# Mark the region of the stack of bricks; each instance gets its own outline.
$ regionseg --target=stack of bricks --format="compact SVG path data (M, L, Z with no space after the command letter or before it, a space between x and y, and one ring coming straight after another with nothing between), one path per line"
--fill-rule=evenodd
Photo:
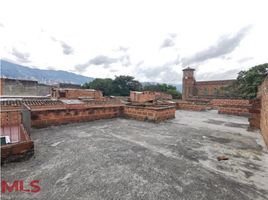
M138 106L128 105L124 107L124 115L125 117L139 120L144 121L160 122L165 120L175 118L175 112L176 110L174 106Z

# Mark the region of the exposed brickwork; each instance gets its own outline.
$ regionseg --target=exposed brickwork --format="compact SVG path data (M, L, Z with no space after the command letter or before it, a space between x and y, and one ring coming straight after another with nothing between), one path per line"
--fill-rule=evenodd
M176 104L176 109L188 110L197 111L203 111L207 109L207 105L205 104L196 104L195 102L187 101L178 101Z
M245 116L249 117L250 116L250 112L249 111L252 107L252 103L250 100L234 99L212 99L210 103L213 108L217 108L219 114L225 114L241 116Z
M4 82L5 84L4 79L0 78L0 94L1 96L4 95L4 86L5 88Z
M1 121L1 136L9 136L12 143L11 144L1 145L1 164L8 162L14 161L18 161L23 160L28 158L34 154L34 145L22 123L22 121L21 112L12 110L10 111L2 111L2 109L0 113Z
M249 112L249 108L245 108L233 106L230 106L226 107L219 107L218 109L218 113L221 114L237 115L238 116L245 116L249 117L250 116Z
M1 164L9 162L18 161L24 160L29 158L30 157L34 154L34 145L33 141L24 141L16 143L12 144L9 144L1 146Z
M156 122L160 122L169 119L175 118L175 111L176 111L175 107L171 106L157 107L150 106L152 107L148 107L136 106L128 105L124 107L124 115L125 117L139 120L144 121L148 120L149 121Z
M260 93L261 105L260 122L260 129L266 144L268 149L268 75L262 84L259 89Z
M212 99L210 102L210 103L212 106L218 108L216 107L223 106L250 106L251 104L250 100L236 99Z
M21 124L21 112L19 110L7 111L1 110L0 114L1 122L1 127L8 126L16 125Z
M97 90L89 89L82 89L64 88L53 88L52 91L52 96L53 98L64 99L77 99L81 97L85 97L95 99L99 99L103 97L102 92Z
M92 121L94 120L111 118L121 116L122 114L123 109L122 105L115 105L99 106L91 107L93 106L87 107L84 105L75 105L77 106L72 105L72 108L67 108L69 107L58 109L57 108L48 110L49 109L40 109L32 110L31 113L31 121L32 127L36 127L38 128L45 127L53 125L68 124L66 123L79 122Z
M260 120L261 104L261 100L258 98L254 100L252 100L252 106L249 110L250 115L249 120L249 128L254 129L260 129Z
M153 102L157 100L171 100L172 98L172 96L168 94L162 92L146 91L141 92L135 91L131 91L130 94L130 101L133 102L143 103L148 102Z
M202 98L211 98L209 99L218 98L222 98L224 95L221 89L222 88L231 84L235 81L233 80L227 80L207 81L196 81L195 78L194 73L195 69L189 68L189 67L183 70L183 76L182 99L185 100L195 97Z

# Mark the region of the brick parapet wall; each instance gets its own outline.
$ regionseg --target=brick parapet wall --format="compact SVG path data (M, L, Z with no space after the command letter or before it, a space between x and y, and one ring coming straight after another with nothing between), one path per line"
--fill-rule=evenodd
M212 99L210 102L210 104L214 107L224 106L226 107L231 106L244 107L242 106L246 107L250 107L251 106L251 102L250 100L236 99Z
M252 100L252 106L249 110L250 115L249 120L249 128L252 129L260 129L260 120L261 104L261 99L259 98Z
M130 94L130 101L133 102L143 103L151 101L162 100L172 100L172 96L163 92L147 91L138 92L136 91L131 91Z
M108 106L82 107L84 106L78 107L74 107L55 109L48 110L44 109L31 110L31 123L32 127L36 127L38 128L45 127L53 125L58 125L70 123L75 122L81 122L97 120L102 119L106 119L121 116L123 111L123 106L119 105L110 106L106 105Z
M124 107L124 115L125 117L139 120L144 121L160 122L165 120L175 118L175 112L176 110L174 106L160 106L162 107L150 106L146 107L140 106L134 106L128 105Z
M194 102L190 101L177 101L176 104L176 109L188 110L197 111L205 111L207 108L207 104L198 104Z
M10 119L4 124L1 123L1 127L7 128L12 127L15 125L17 126L19 130L18 135L19 133L19 140L14 143L3 145L1 145L1 164L9 162L25 160L32 156L34 153L34 144L23 125L22 123L21 125L21 117L20 113L17 113L13 111L9 111L9 113L4 112L3 114L1 111L1 121L5 121L7 117L8 118ZM11 136L11 142L12 140L12 134Z
M266 144L268 149L268 74L266 78L260 87L259 89L260 89L261 108L260 119L260 129Z
M1 123L1 127L17 125L21 124L22 120L21 114L20 110L1 110L0 113Z

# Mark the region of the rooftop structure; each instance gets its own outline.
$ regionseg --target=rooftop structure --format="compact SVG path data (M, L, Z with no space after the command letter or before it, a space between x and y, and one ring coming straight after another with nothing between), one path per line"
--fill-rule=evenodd
M35 194L24 192L14 192L2 194L2 199L29 199L33 197L37 199L134 199L186 199L197 200L201 198L210 200L221 199L258 199L263 200L267 199L268 190L267 186L268 174L268 155L261 136L258 132L253 133L246 130L248 125L247 118L241 117L221 115L214 111L204 112L197 112L178 110L176 114L176 118L165 123L157 124L119 118L47 128L43 129L33 129L32 138L38 148L34 156L26 162L15 163L2 166L2 180L12 180L17 177L22 180L40 180L41 191ZM224 154L230 160L218 161L217 157Z

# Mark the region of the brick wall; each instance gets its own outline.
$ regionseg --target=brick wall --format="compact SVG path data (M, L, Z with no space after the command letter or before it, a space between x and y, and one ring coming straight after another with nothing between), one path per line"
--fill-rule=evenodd
M251 103L250 100L236 99L212 99L210 103L213 107L226 106L250 106Z
M133 102L144 103L146 102L160 100L160 99L165 100L171 100L172 98L173 97L169 94L168 94L161 92L147 91L139 92L135 91L131 91L130 94L130 101Z
M233 83L233 80L223 80L219 81L204 81L196 82L194 86L195 87L195 91L194 95L199 96L201 96L209 98L214 98L224 96L223 92L220 89Z
M1 122L1 127L8 126L17 125L21 124L21 112L18 110L1 110L0 114Z
M4 95L4 86L5 88L4 83L4 79L2 78L0 78L0 95Z
M53 88L52 91L52 97L66 99L78 99L80 97L86 97L94 99L99 99L103 97L102 92L97 90L89 89L82 89L64 88Z
M249 110L250 116L248 120L249 120L249 128L252 129L260 129L260 120L261 104L261 99L259 98L255 98L257 99L252 100L252 106Z
M68 124L66 123L79 122L92 121L94 120L111 118L121 116L123 108L121 105L116 105L96 106L93 107L91 106L86 107L85 105L75 105L77 106L72 105L71 107L62 108L56 109L58 108L52 109L41 109L31 110L31 123L32 127L36 127L38 128L45 127L53 125Z
M236 99L212 99L210 103L210 104L213 108L217 108L219 114L225 114L241 116L250 116L250 111L249 111L252 107L252 103L250 100Z
M176 104L176 109L188 110L197 111L203 111L207 109L207 104L198 104L194 102L188 101L177 101Z
M261 105L260 122L260 129L266 144L268 149L268 75L266 78L259 89L260 93Z
M175 118L175 111L176 111L175 107L171 106L154 107L152 106L149 107L137 106L128 105L124 107L124 115L125 117L139 120L146 121L146 120L156 122L164 121L165 120Z

